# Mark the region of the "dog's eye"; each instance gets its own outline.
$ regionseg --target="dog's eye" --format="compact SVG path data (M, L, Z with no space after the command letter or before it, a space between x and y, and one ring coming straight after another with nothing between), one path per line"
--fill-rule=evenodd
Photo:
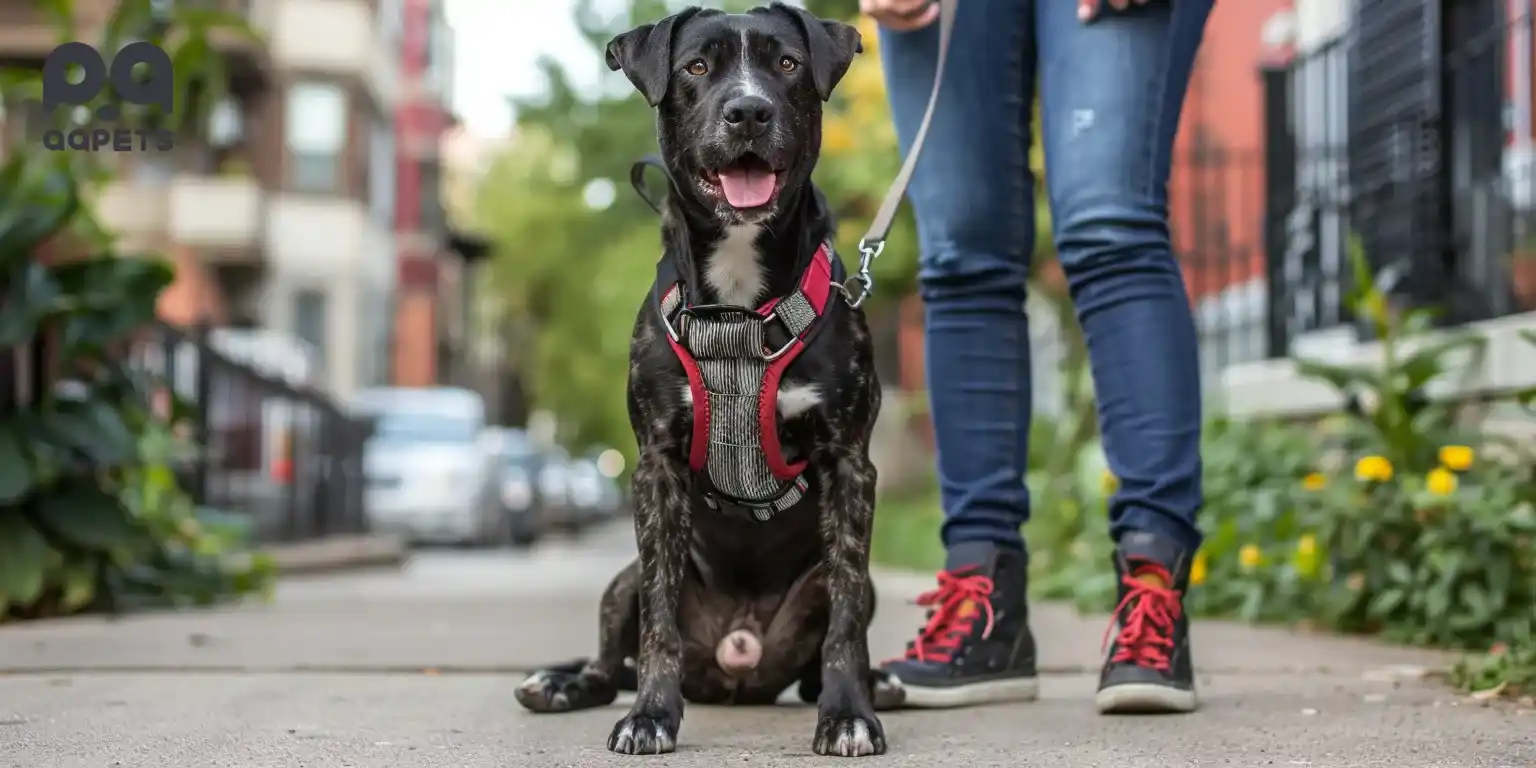
M791 73L797 70L799 66L799 62L790 57L786 56L779 61L779 67L783 73Z
M709 70L707 63L700 59L690 62L685 68L688 73L695 76L704 76Z

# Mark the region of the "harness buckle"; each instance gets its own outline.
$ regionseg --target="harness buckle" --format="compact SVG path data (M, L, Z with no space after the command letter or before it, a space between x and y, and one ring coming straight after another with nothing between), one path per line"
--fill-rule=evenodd
M766 522L772 518L775 510L769 505L753 505L713 494L705 494L704 498L707 506L714 510L730 515L754 520L758 522Z
M765 330L765 340L769 334L766 333L767 327L771 327L771 321L778 320L781 326L784 326L785 332L789 337L787 341L776 350L772 351L765 351L765 360L770 362L777 359L782 356L790 350L798 339L788 328L778 316L776 312L772 312L764 318Z

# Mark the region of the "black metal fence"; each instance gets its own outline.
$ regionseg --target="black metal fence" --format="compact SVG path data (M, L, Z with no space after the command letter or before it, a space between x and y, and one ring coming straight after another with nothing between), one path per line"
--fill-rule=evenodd
M1531 16L1510 14L1507 0L1356 0L1350 30L1332 43L1301 53L1290 64L1264 72L1267 356L1290 355L1304 336L1339 328L1363 337L1370 333L1349 311L1354 255L1362 256L1395 307L1436 307L1441 324L1454 325L1536 309L1536 179L1531 175Z
M349 415L330 394L296 382L279 355L238 355L219 343L219 331L206 328L182 329L162 324L136 351L136 363L169 385L160 407L168 407L170 390L191 406L192 439L201 449L182 471L187 485L198 504L248 516L259 541L291 541L367 531L362 447L372 432L372 421Z

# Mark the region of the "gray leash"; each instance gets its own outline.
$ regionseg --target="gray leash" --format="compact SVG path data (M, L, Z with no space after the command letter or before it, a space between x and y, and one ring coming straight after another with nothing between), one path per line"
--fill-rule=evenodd
M871 271L872 262L882 253L890 230L919 158L935 112L941 90L959 0L932 0L940 6L939 25L939 39L934 81L922 121L904 162L858 246L860 257L858 271L845 282L851 284L857 280L859 287L857 295L846 286L838 286L850 307L857 308L874 292L874 281Z

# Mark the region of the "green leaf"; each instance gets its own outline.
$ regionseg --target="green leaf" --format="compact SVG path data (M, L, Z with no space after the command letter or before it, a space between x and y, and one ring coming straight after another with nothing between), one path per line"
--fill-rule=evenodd
M25 441L14 422L0 424L0 505L14 504L33 490L36 480L32 466L24 447Z
M28 342L37 335L39 323L50 313L56 309L61 298L60 290L47 268L39 263L32 262L6 275L9 282L4 298L0 300L0 348L15 347Z
M6 202L0 206L0 264L10 264L33 255L38 247L65 228L80 209L81 203L75 179L62 164L44 152L44 158L36 159L34 154L22 153L26 158L14 183L0 188L0 198Z
M4 594L15 604L27 606L35 602L42 593L52 551L47 541L21 514L11 511L0 511L0 594Z
M1426 346L1398 364L1399 373L1406 378L1404 388L1410 391L1421 388L1453 367L1464 370L1474 370L1487 344L1487 338L1474 333L1464 333ZM1460 359L1456 354L1464 350L1470 350L1474 358L1470 361Z
M76 486L37 499L32 506L33 522L49 534L73 547L98 552L114 552L121 551L135 544L141 531L119 499L94 486Z
M133 461L137 456L137 441L117 410L100 401L78 402L65 401L58 404L55 409L41 414L37 424L40 437L56 445L78 451L100 467L116 467Z
M1347 394L1363 388L1378 389L1383 385L1380 375L1373 369L1362 366L1343 366L1302 359L1297 359L1294 363L1297 372L1304 377L1323 381L1331 385L1342 394Z
M1367 608L1368 615L1377 618L1386 618L1404 602L1408 593L1405 589L1392 588L1382 592L1372 599Z

